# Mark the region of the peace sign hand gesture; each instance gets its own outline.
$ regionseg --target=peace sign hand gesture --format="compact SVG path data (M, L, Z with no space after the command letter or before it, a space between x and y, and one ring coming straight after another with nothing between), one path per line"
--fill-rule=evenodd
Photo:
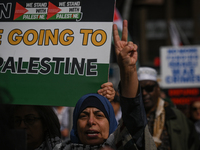
M115 51L117 56L118 65L123 68L126 67L132 67L129 69L135 69L135 67L137 60L137 45L132 42L129 42L127 41L128 37L128 24L127 20L124 20L123 22L123 26L122 37L120 41L120 37L118 33L117 25L115 23L113 26L113 34L115 47Z
M138 53L137 52L137 45L132 42L129 42L127 41L128 37L128 24L127 20L124 20L123 23L122 39L120 41L120 37L118 33L117 25L115 23L113 26L113 35L115 47L115 52L117 57L117 61L120 69L121 85L121 94L126 97L135 97L137 93L138 89L138 85L137 70L136 65Z

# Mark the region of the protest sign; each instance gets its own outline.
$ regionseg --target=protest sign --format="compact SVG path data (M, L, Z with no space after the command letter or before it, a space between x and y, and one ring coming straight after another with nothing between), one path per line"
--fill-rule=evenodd
M161 87L164 88L189 88L200 87L200 46L181 46L179 47L162 47L160 48L161 62Z
M114 7L114 0L90 0L68 1L40 1L28 1L22 1L0 2L0 87L6 89L12 96L14 100L12 104L50 105L53 106L74 106L79 98L83 95L89 93L95 93L100 89L100 85L108 81L108 76L111 42Z
M189 105L191 101L193 101L199 99L200 99L200 88L176 88L172 89L167 89L163 90L166 94L167 97L171 99L176 106L181 105Z

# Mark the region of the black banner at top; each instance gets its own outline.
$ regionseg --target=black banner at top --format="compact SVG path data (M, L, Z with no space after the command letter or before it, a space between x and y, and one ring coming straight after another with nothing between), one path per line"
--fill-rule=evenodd
M58 0L53 0L49 1L41 0L33 1L35 0L29 1L30 0L24 1L18 1L14 0L6 1L8 0L3 0L0 4L0 21L2 22L6 22L11 21L15 22L40 21L38 22L44 21L46 22L51 21L55 21L84 22L111 22L113 21L113 17L114 7L115 0L70 0L66 1Z

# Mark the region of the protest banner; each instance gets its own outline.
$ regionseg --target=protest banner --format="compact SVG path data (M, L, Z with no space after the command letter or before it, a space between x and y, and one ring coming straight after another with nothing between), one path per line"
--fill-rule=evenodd
M200 87L200 46L181 46L179 47L162 47L160 48L161 62L161 87L164 88L189 88Z
M93 0L61 1L57 0L47 1L38 0L37 2L26 0L28 1L6 1L0 2L0 87L8 91L14 99L12 103L17 104L43 105L58 106L74 106L79 98L86 93L95 93L100 89L100 85L108 81L108 75L110 54L112 30L114 9L114 0Z
M189 105L192 101L200 99L200 46L198 45L189 45L187 46L165 46L160 48L161 72L161 79L160 86L162 89L166 94L167 98L169 98L177 108L183 112L186 116L189 116Z
M178 88L174 89L167 89L166 92L167 96L170 97L170 98L176 106L177 105L189 105L191 101L197 100L199 99L200 101L200 88Z

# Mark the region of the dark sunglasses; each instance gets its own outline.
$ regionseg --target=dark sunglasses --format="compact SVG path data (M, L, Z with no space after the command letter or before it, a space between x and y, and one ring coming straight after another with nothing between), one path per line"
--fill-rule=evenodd
M22 121L27 125L33 125L37 119L38 120L42 118L32 116L28 116L28 117L23 118L25 119L18 118L14 118L14 125L15 127L19 127L20 126Z
M145 90L145 91L149 93L154 91L154 88L158 85L156 84L152 85L148 85L144 87L141 87L141 91Z
M192 111L195 111L200 110L200 106L199 108L195 107L192 107Z

